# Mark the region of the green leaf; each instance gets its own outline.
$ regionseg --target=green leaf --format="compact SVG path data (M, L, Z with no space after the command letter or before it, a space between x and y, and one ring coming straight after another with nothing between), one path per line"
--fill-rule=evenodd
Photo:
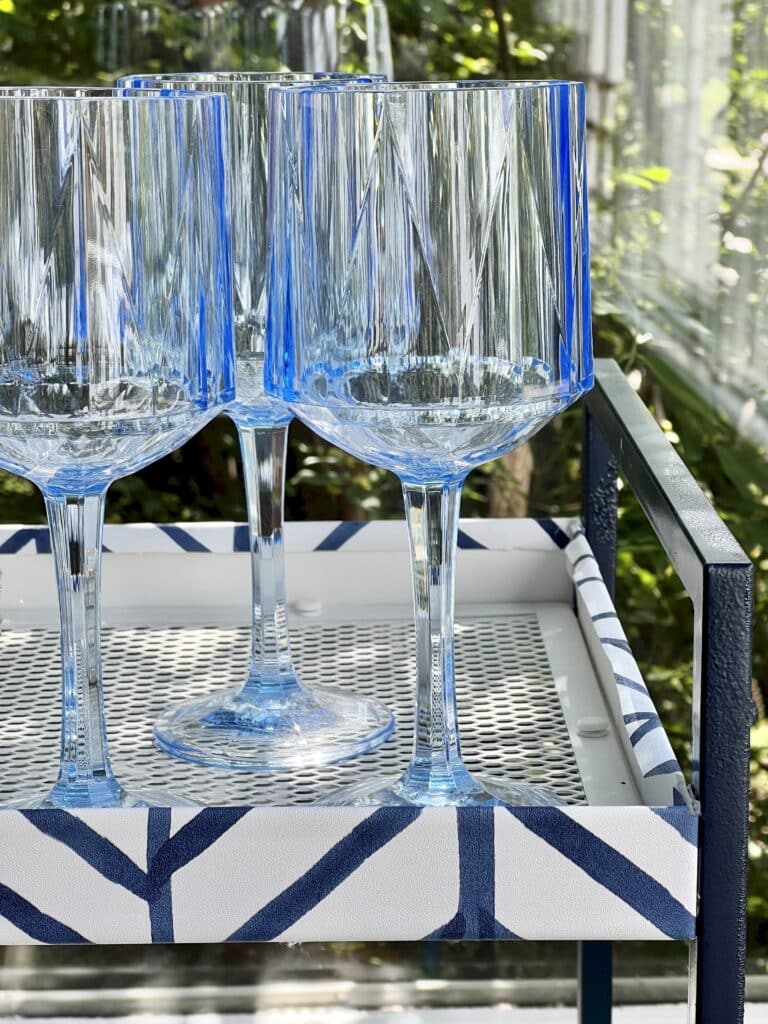
M705 398L696 390L695 386L668 363L643 346L642 359L648 366L659 383L686 407L700 417L703 424L722 429L724 425L722 419Z
M646 178L634 172L625 171L616 175L616 184L632 187L637 187L647 191L652 191L654 187L653 183Z
M641 176L655 183L665 183L670 180L672 173L671 168L658 165L652 166L640 169L637 173Z
M749 494L749 484L766 485L766 470L755 457L754 453L747 449L741 449L737 447L727 447L723 445L714 445L713 447L723 471L745 499ZM751 504L751 499L747 502Z

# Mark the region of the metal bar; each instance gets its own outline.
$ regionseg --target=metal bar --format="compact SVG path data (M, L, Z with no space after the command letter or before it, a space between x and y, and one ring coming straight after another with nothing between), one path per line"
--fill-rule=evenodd
M596 941L578 943L578 964L577 968L578 980L577 1014L578 1024L610 1024L612 1017L612 943Z
M622 473L641 503L653 527L693 601L702 599L704 584L704 565L750 566L750 562L693 477L614 361L601 359L596 361L596 385L587 397L587 409L617 459Z
M699 908L696 940L691 959L696 1024L715 1024L726 1020L741 1024L744 1010L744 981L746 950L746 887L748 858L749 764L749 732L754 713L751 691L752 566L706 566L702 604L696 608L696 649L699 653L698 693L694 682L694 714L700 709L699 792L702 808L702 823L699 848Z
M739 1023L743 1020L749 779L749 728L754 715L751 697L751 626L753 591L753 566L617 366L612 360L597 360L596 385L586 401L588 412L586 466L595 468L606 463L599 444L606 443L638 499L693 602L695 614L693 704L693 788L701 804L702 826L699 847L699 908L696 942L692 946L690 1019L698 1024ZM609 520L590 492L584 509L601 523Z
M585 532L612 600L615 596L616 536L617 532L617 485L618 463L587 405L584 416L583 471L583 503Z

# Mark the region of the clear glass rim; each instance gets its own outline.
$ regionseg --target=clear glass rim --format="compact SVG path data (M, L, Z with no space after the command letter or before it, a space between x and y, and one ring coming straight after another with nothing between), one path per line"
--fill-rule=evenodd
M0 86L0 101L85 103L103 101L112 101L122 103L184 101L200 102L226 98L225 94L176 89L138 89L132 86L102 87L38 85L40 86Z
M170 72L127 75L121 76L120 82L125 83L131 82L164 83L182 82L212 84L268 84L309 85L313 83L334 82L357 82L364 83L366 79L372 84L386 82L386 76L378 73L328 72L323 71L307 72L287 72L200 71L174 73Z
M321 80L310 83L288 83L282 91L322 95L326 94L405 93L421 94L440 93L450 94L495 91L513 93L517 92L552 91L556 89L585 90L585 85L582 81L553 79L525 80L464 80L445 82L420 82L392 81L368 82L360 79L352 79L344 84L344 89L330 89L334 82Z

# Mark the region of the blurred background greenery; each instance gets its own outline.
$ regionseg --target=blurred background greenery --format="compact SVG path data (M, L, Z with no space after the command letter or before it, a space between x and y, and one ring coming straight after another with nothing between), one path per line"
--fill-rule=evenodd
M758 568L755 627L754 694L760 716L754 734L749 935L753 968L763 970L768 949L768 723L765 714L768 643L768 8L750 0L442 0L286 0L282 3L137 0L0 0L0 77L4 83L110 82L126 71L215 68L327 68L384 70L401 79L572 77L588 82L595 348L598 354L614 356ZM627 489L620 494L618 600L625 625L681 759L688 760L692 616L689 601ZM109 521L244 519L244 503L235 430L221 417L179 452L109 490ZM564 414L522 449L475 472L464 490L463 515L571 515L580 509L580 411ZM357 461L293 424L286 516L297 519L400 517L400 489L394 477ZM43 504L31 484L4 473L0 475L0 517L7 522L43 522Z

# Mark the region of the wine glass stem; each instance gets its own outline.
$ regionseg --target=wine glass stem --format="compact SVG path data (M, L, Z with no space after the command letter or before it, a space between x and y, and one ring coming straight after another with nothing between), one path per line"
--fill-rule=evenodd
M115 785L109 761L103 704L100 629L101 554L106 490L84 496L46 496L45 500L50 530L57 582L61 623L60 638L62 673L62 725L61 764L57 786L71 788Z
M416 631L417 692L413 756L404 781L421 789L450 789L469 778L461 759L457 721L454 663L454 583L461 485L460 481L442 484L416 485L404 482L403 489L411 549Z
M298 685L292 670L287 621L283 536L284 488L288 425L272 427L247 427L238 424L247 497L252 581L252 640L250 673L240 696L256 701L278 697Z

